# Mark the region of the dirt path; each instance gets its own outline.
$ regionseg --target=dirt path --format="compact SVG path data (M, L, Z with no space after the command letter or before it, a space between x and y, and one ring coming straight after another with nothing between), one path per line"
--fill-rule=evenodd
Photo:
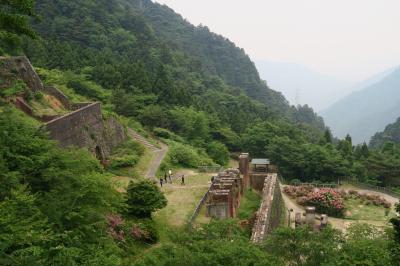
M157 171L161 163L165 157L168 151L168 146L164 144L159 144L161 145L161 149L156 150L152 151L156 154L155 155L149 166L148 172L147 172L145 177L150 179L155 178Z
M155 178L158 169L161 163L165 157L168 151L168 147L166 144L159 142L155 145L159 145L161 147L157 147L148 140L139 134L134 130L130 128L128 128L128 135L143 145L147 149L151 152L155 154L149 164L148 169L145 175L145 177L151 179Z
M294 220L295 216L295 213L299 213L298 212L302 213L305 211L304 208L298 205L283 192L283 186L284 185L280 184L282 196L285 206L286 215L288 215L288 210L292 210L294 211L290 212L291 226L293 229L295 226ZM288 222L287 220L286 223Z

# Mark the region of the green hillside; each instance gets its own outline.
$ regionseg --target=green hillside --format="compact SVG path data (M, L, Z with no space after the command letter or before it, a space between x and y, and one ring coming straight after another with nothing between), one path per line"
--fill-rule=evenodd
M352 138L334 139L322 120L307 106L291 107L282 96L265 85L245 52L223 37L210 32L205 26L194 27L167 7L145 0L21 0L0 2L0 56L24 54L30 58L45 85L55 85L73 101L101 101L103 119L112 113L127 126L149 136L149 145L170 146L160 171L171 167L187 175L186 184L177 184L177 176L162 188L158 184L143 178L143 171L125 177L144 161L149 161L143 146L133 141L123 142L102 164L88 150L72 147L62 148L41 129L41 123L11 105L13 98L20 97L42 110L51 104L18 80L0 80L0 265L116 265L241 265L396 265L400 259L400 218L387 219L387 230L366 225L351 226L343 233L328 226L317 232L304 226L294 229L283 226L272 233L258 246L250 242L249 229L253 226L258 198L245 196L252 206L243 205L238 217L222 221L214 219L198 228L188 228L187 221L190 209L209 187L210 175L191 175L199 165L217 163L225 167L238 151L249 152L254 157L267 157L278 167L282 182L295 183L303 182L332 183L348 178L376 185L395 187L399 177L400 146L392 144L381 149L369 149L366 144L353 146ZM131 181L126 187L117 186L115 180ZM330 195L320 201L331 202Z
M391 124L387 125L383 131L381 132L376 133L372 138L370 142L370 146L374 148L379 148L383 147L386 142L392 142L398 144L400 144L400 118L398 118L396 122Z
M210 32L206 27L194 27L167 7L148 1L37 1L36 10L43 20L34 27L43 39L37 42L27 41L24 46L24 50L36 66L86 72L91 79L108 89L122 89L129 94L155 94L158 99L150 99L157 103L188 106L198 104L200 98L204 98L217 91L230 99L229 95L237 96L242 93L259 102L265 104L258 113L266 112L293 120L296 109L290 106L281 94L268 88L260 78L254 65L244 51L225 38ZM317 127L323 128L322 120L315 118ZM255 104L243 99L242 102L252 108ZM140 113L138 106L134 106L136 112Z

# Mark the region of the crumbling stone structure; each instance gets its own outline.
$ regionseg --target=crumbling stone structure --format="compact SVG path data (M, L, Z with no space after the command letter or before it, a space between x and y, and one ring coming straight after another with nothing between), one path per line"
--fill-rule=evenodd
M250 179L249 160L249 153L242 153L239 157L239 170L243 177L243 184L244 188L248 188L250 184Z
M240 176L240 172L236 169L228 169L223 172L219 173L217 177L213 181L209 191L206 203L206 216L222 219L236 216L236 211L240 204L240 200L243 192L243 182Z
M276 173L269 173L264 181L264 185L262 193L262 201L259 210L257 211L256 220L252 232L251 240L257 243L262 241L266 236L268 234L278 227L281 221L283 208L283 202L279 182Z
M269 159L253 159L250 161L249 153L242 153L239 157L239 168L240 172L243 176L244 189L250 188L262 194L262 201L259 210L257 211L255 224L254 224L251 238L253 242L261 242L266 236L266 235L278 227L281 222L283 215L284 204L282 198L279 181L277 177L277 170L275 166L271 165Z
M72 146L81 147L85 147L95 154L99 160L103 160L109 156L112 150L126 138L125 130L113 117L103 120L100 103L96 102L85 106L64 116L55 119L46 123L44 126L50 133L50 138L58 141L62 147Z
M0 57L0 88L10 87L12 83L15 79L20 79L24 81L29 88L33 91L38 91L43 90L43 84L39 77L33 68L30 62L27 57L23 56L16 57Z
M19 57L0 57L0 89L10 87L15 80L22 80L32 92L40 91L55 98L62 104L65 109L70 110L70 112L64 115L55 115L49 116L43 115L39 117L35 115L32 109L26 101L21 97L14 97L13 102L16 106L27 114L35 118L44 123L43 126L49 133L50 138L58 141L61 147L73 146L80 147L85 147L95 155L99 160L103 160L107 158L115 147L126 139L126 135L124 127L113 117L106 118L102 115L101 108L101 104L97 102L93 103L71 103L66 95L53 86L44 86L40 78L28 60L25 56Z
M316 214L315 207L309 206L305 208L305 212L302 216L302 213L298 212L295 213L295 227L307 225L311 230L318 231L324 228L328 225L328 216L325 214L321 214L321 216L317 218ZM320 221L317 224L316 221ZM301 217L305 216L304 219Z

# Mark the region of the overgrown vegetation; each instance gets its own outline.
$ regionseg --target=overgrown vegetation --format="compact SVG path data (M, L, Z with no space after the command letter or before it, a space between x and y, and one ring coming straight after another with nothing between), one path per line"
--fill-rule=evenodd
M307 106L291 107L280 94L270 89L260 79L254 65L245 53L223 37L213 34L204 26L194 27L166 7L147 0L84 0L37 0L36 11L44 20L34 25L41 38L34 40L24 38L23 49L36 66L42 67L39 72L46 82L55 84L75 102L89 100L101 101L105 110L127 117L128 123L142 129L140 123L157 135L168 140L170 150L162 171L173 165L193 167L203 164L228 163L228 151L239 151L244 148L254 156L269 157L285 178L306 181L319 180L329 182L345 177L353 177L366 182L383 185L390 184L399 177L399 145L389 143L376 150L369 150L366 144L353 147L350 135L343 140L334 140L320 118ZM139 180L129 185L126 194L117 193L100 163L87 150L61 149L38 128L38 123L29 119L14 109L2 106L0 112L0 264L5 265L284 265L395 265L399 260L399 218L390 219L394 229L386 232L363 226L350 228L345 235L328 227L319 233L300 228L294 230L287 228L278 229L261 247L249 243L247 229L240 226L237 220L215 221L191 232L174 228L168 240L143 252L158 240L158 229L151 214L167 204L165 197L154 183ZM34 16L33 1L6 1L1 4L0 19L0 54L17 54L19 35L34 36L27 19ZM134 166L142 151L137 145L127 142L114 152L113 169ZM239 216L246 216L255 208L255 197L248 195L251 202ZM17 83L2 96L16 95L21 89ZM40 100L40 95L27 95L33 99Z
M37 123L13 108L3 107L0 112L0 226L0 265L66 265L70 264L97 265L120 265L127 254L135 254L141 250L143 243L154 243L159 237L151 217L152 212L167 205L163 195L155 185L146 181L139 181L129 186L126 200L123 195L115 190L108 174L105 174L101 165L90 153L84 150L58 148L54 142L47 139L46 135L38 129Z
M132 216L138 218L151 218L151 213L157 210L161 209L167 205L167 200L163 194L155 184L148 180L140 180L135 182L132 181L129 185L127 189L127 196L128 214Z
M145 148L140 144L130 139L128 139L123 143L118 146L113 152L109 159L111 164L107 168L112 172L119 175L130 175L130 170L135 166L136 166L139 161L140 157L144 154Z

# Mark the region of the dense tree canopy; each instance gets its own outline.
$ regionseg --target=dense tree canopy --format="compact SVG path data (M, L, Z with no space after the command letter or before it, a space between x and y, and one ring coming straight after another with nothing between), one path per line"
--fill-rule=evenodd
M254 65L244 51L225 38L210 32L207 27L191 25L167 7L145 0L37 0L35 10L43 19L42 23L34 22L34 28L42 37L33 41L24 37L23 48L35 65L45 68L40 72L44 80L61 86L66 92L103 102L105 109L141 123L156 135L165 139L170 145L168 162L188 167L196 167L200 164L227 164L230 151L248 151L255 157L268 157L277 165L282 176L290 180L336 182L339 178L348 177L379 185L391 185L399 176L400 147L395 143L383 143L376 149L371 149L365 144L354 147L350 135L342 140L334 139L320 118L307 106L290 106L281 94L270 89L259 77ZM216 221L192 231L174 229L168 241L141 252L158 239L151 213L167 205L166 199L156 185L145 180L130 183L125 197L116 191L103 167L89 152L77 149L61 149L40 130L37 123L0 101L0 265L169 265L354 265L389 265L399 261L398 219L392 218L393 233L366 227L350 228L345 235L330 228L318 233L301 228L281 228L260 246L250 244L246 233L236 220ZM14 53L14 46L6 43L17 35L34 36L27 23L33 15L33 1L2 1L0 15L0 32L2 53Z
M165 197L158 187L153 183L147 180L142 180L137 182L131 182L127 189L127 197L126 204L127 202L128 213L136 217L145 218L151 218L151 213L166 206L167 205L167 201Z
M0 6L0 54L8 51L9 52L14 53L18 50L20 43L19 36L24 35L31 37L36 37L36 35L29 24L29 17L34 17L34 7L35 1L31 0L11 1L7 0L5 1L1 1Z

